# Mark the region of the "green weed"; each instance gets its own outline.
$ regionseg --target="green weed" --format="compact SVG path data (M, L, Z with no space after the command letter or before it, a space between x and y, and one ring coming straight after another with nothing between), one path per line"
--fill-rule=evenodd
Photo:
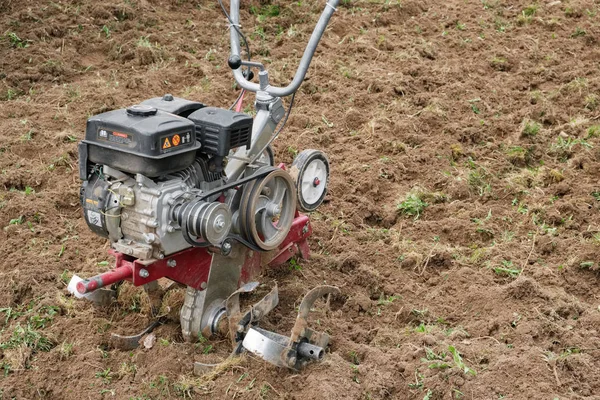
M521 272L521 269L515 268L512 261L504 260L501 262L503 266L499 267L495 267L491 269L498 275L503 276L507 276L513 278L514 278L518 277Z
M112 378L111 368L108 368L101 371L97 372L96 372L95 376L96 378L100 378L102 379L104 383L111 383L109 382L113 379Z
M576 146L586 149L590 149L594 147L585 140L587 139L575 139L571 137L566 138L559 136L556 140L556 142L551 144L550 151L554 153L563 161L564 161L568 158L574 153Z
M30 40L22 39L14 32L8 32L5 36L5 37L8 41L11 47L16 48L27 48L31 42Z
M19 324L17 324L11 336L7 341L0 343L0 349L12 349L24 345L36 351L41 351L46 352L51 350L56 345L53 341L39 332L29 324L24 327Z
M586 31L583 29L579 27L578 26L572 34L571 33L571 38L575 38L579 37L584 36L586 35Z
M409 193L405 199L399 204L397 206L398 211L402 214L410 216L413 216L416 221L419 218L425 209L429 204L421 199L418 193Z
M528 137L536 136L539 132L541 127L540 124L534 121L529 120L525 120L523 123L521 131L522 136L530 136Z
M464 362L459 352L454 346L450 345L448 348L449 352L452 354L454 363L458 368L460 368L463 373L468 374L475 376L476 375L476 371L468 367Z

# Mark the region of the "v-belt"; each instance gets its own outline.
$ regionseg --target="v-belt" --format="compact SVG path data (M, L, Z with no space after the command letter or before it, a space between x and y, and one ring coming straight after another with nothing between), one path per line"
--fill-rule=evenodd
M260 168L253 174L249 176L230 183L228 183L215 189L206 192L199 196L199 199L202 200L220 193L256 179L265 177L272 172L277 170L280 168L270 166L266 166Z

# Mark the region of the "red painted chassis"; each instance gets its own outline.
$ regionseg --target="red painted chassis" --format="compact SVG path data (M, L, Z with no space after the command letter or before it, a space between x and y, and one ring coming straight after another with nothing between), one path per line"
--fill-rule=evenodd
M164 277L199 290L205 289L210 271L213 255L208 249L195 247L187 249L151 263L146 263L127 255L110 249L109 253L115 257L114 269L78 283L77 288L78 292L82 294L125 280L139 286L152 282ZM309 218L305 215L296 212L295 218L288 234L277 250L264 253L260 253L248 250L246 254L246 259L242 268L239 286L252 280L260 273L262 266L266 265L273 267L283 264L298 254L306 260L310 254L307 238L313 233Z

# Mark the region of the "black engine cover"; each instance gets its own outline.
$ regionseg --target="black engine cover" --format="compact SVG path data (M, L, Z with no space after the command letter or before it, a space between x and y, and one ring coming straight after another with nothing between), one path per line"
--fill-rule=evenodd
M192 164L195 158L196 152L200 147L200 143L196 141L196 132L194 123L187 119L157 109L147 105L139 105L112 111L88 118L85 138L80 144L80 167L81 175L86 175L88 162L107 166L126 172L134 174L139 173L149 177L157 177L186 168Z
M249 148L251 141L251 137L253 122L253 118L246 114L213 107L207 107L196 110L187 117L194 122L196 126L196 131L202 144L202 149L204 153L223 157L227 156L230 150L242 146Z

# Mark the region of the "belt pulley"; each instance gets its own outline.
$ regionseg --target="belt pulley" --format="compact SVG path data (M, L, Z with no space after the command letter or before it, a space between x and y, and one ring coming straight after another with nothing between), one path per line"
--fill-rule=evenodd
M267 174L263 177L249 182L244 185L239 208L239 225L243 238L257 247L264 251L274 250L283 242L291 227L296 212L296 200L294 183L290 175L282 169L266 166L258 169L255 175Z

